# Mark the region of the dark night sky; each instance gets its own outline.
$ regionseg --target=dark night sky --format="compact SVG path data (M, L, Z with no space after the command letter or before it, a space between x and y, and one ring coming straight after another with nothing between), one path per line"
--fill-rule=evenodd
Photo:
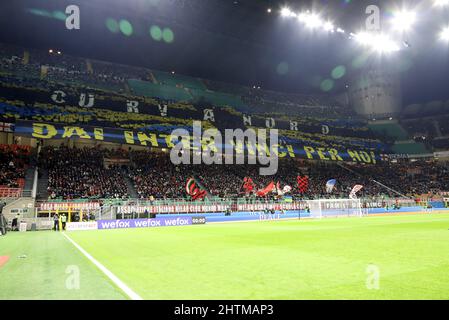
M294 9L322 9L324 14L335 19L336 24L356 33L364 23L364 10L369 3L381 6L383 16L388 17L392 6L400 1L329 0L315 1L235 0L16 0L5 0L0 3L0 41L35 48L57 48L68 54L168 71L174 70L178 73L251 86L259 85L266 89L304 93L320 93L319 82L329 77L335 66L344 65L348 71L346 76L337 81L333 93L341 91L355 70L351 63L364 52L352 41L340 35L307 30L294 21L282 19L277 13L282 4L288 3ZM414 32L405 38L412 46L390 57L371 57L373 61L389 62L402 70L404 104L449 99L449 44L437 43L436 34L444 23L449 24L449 10L438 10L430 8L431 0L405 0L408 6L417 5L419 19ZM64 21L32 14L26 9L40 9L52 13L58 10L63 11L68 4L78 4L81 10L81 31L66 30ZM128 37L120 33L111 33L105 26L106 18L127 19L133 24L133 34ZM150 25L172 28L175 36L174 42L170 44L152 39L149 34ZM278 65L289 66L285 74L278 74ZM265 12L268 7L274 8L272 14Z

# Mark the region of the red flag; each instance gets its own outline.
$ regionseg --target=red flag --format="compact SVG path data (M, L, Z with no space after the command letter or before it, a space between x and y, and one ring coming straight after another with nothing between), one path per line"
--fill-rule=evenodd
M275 189L275 183L272 181L268 186L263 189L257 191L257 196L260 197L264 197L268 194Z
M246 194L253 192L255 186L253 180L249 177L245 177L243 180L243 188Z
M300 193L303 194L307 192L308 191L309 183L309 177L307 176L298 176L297 179L297 185Z

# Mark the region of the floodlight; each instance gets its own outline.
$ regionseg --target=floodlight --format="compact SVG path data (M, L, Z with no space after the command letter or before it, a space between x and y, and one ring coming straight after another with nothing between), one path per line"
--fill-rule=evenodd
M307 27L313 29L319 27L323 25L323 22L320 17L316 14L307 14L305 17L304 22L306 26Z
M382 53L388 53L395 52L400 50L400 46L386 35L384 34L377 34L365 32L361 32L357 34L353 34L353 37L357 42L366 47L368 47L377 52Z
M409 31L416 21L416 13L411 11L401 11L395 13L392 21L393 29L400 32Z
M290 9L291 8L286 7L285 7L281 9L281 16L286 17L292 17L297 15Z
M368 45L371 43L372 35L366 32L361 32L356 34L352 33L349 35L353 38L359 43L363 45Z
M382 34L374 38L373 46L374 50L380 53L388 53L395 52L400 50L400 47L391 39L387 36Z
M323 28L326 32L327 31L333 32L335 28L332 22L328 21L324 23Z
M438 6L441 7L449 5L449 0L434 0L434 6Z
M307 18L309 14L310 13L304 12L302 12L298 14L297 17L298 21L305 23Z
M446 27L442 29L440 33L440 38L441 40L449 42L449 27Z

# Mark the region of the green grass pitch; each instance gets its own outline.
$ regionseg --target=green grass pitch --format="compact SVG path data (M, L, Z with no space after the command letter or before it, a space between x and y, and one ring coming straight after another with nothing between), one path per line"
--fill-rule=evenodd
M71 232L67 234L78 244L144 299L449 299L449 214L431 214L425 215L330 219L302 221L281 221L216 224L181 227ZM11 233L0 239L0 256L10 256L9 261L0 268L0 299L128 299L126 295L59 232L28 232L24 233ZM66 286L74 265L79 271L79 289ZM379 273L378 288L368 289L367 284L376 284L370 265L375 265Z

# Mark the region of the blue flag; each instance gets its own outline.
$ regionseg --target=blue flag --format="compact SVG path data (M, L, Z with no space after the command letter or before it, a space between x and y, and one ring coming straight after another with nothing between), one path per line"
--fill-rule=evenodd
M337 182L336 179L333 179L329 180L326 184L326 189L327 193L332 193L333 190Z

